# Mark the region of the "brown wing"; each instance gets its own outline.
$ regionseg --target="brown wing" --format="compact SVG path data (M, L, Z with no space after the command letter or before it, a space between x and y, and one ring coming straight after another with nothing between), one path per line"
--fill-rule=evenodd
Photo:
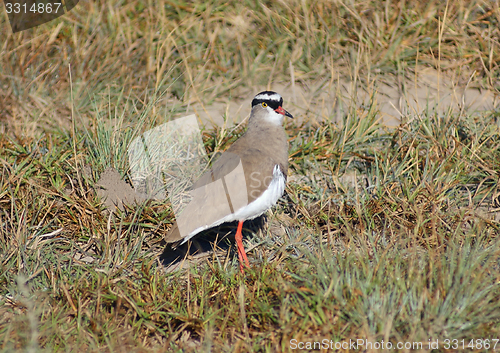
M273 177L274 166L279 165L281 172L287 177L288 159L286 135L281 129L277 133L269 134L275 138L258 146L252 146L247 141L259 141L263 140L248 132L219 157L210 170L203 174L193 186L192 190L203 190L204 186L211 184L222 184L224 190L216 193L199 193L199 198L193 199L183 212L189 212L189 229L195 229L212 224L212 220L218 215L229 215L239 208L257 199L268 187ZM167 242L174 242L179 241L190 234L181 234L176 222L165 238ZM240 176L234 172L240 164L240 160L245 176Z
M237 210L252 202L262 194L271 182L274 165L271 159L264 156L257 150L250 150L241 157L233 152L226 152L216 161L211 169L201 176L193 186L191 193L193 198L178 218L184 230L182 236L179 230L179 225L176 223L166 237L166 242L173 242L181 240L200 227L208 226L232 214ZM186 211L190 218L182 217Z

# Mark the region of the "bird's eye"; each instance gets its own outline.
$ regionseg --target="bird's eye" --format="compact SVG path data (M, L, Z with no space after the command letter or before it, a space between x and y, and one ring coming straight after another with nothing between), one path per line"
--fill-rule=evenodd
M263 102L262 103L262 107L266 108L268 105L267 103Z

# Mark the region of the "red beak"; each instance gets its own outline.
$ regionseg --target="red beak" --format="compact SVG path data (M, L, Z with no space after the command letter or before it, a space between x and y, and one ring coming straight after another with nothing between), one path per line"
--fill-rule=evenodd
M294 117L281 106L279 106L275 111L280 114L287 116L291 118L292 118Z

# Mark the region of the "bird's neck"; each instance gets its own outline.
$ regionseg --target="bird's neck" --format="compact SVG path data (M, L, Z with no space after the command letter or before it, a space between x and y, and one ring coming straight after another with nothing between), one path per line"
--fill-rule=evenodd
M254 122L249 122L246 132L245 131L246 138L250 138L254 141L259 141L260 145L258 146L253 146L251 147L261 148L265 146L273 149L277 148L286 152L288 149L287 135L285 130L283 127L270 122L260 122L257 124Z
M263 131L275 132L280 132L280 131L284 133L284 129L282 125L283 124L277 124L273 122L269 121L261 120L257 121L253 120L254 121L250 120L247 126L247 133L260 133Z

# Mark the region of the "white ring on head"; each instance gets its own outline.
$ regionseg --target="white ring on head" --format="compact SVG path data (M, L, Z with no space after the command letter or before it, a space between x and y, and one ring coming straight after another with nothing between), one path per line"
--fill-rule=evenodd
M258 95L254 97L254 99L263 100L270 100L279 102L282 98L278 93L270 94L264 93L266 94L258 94Z

